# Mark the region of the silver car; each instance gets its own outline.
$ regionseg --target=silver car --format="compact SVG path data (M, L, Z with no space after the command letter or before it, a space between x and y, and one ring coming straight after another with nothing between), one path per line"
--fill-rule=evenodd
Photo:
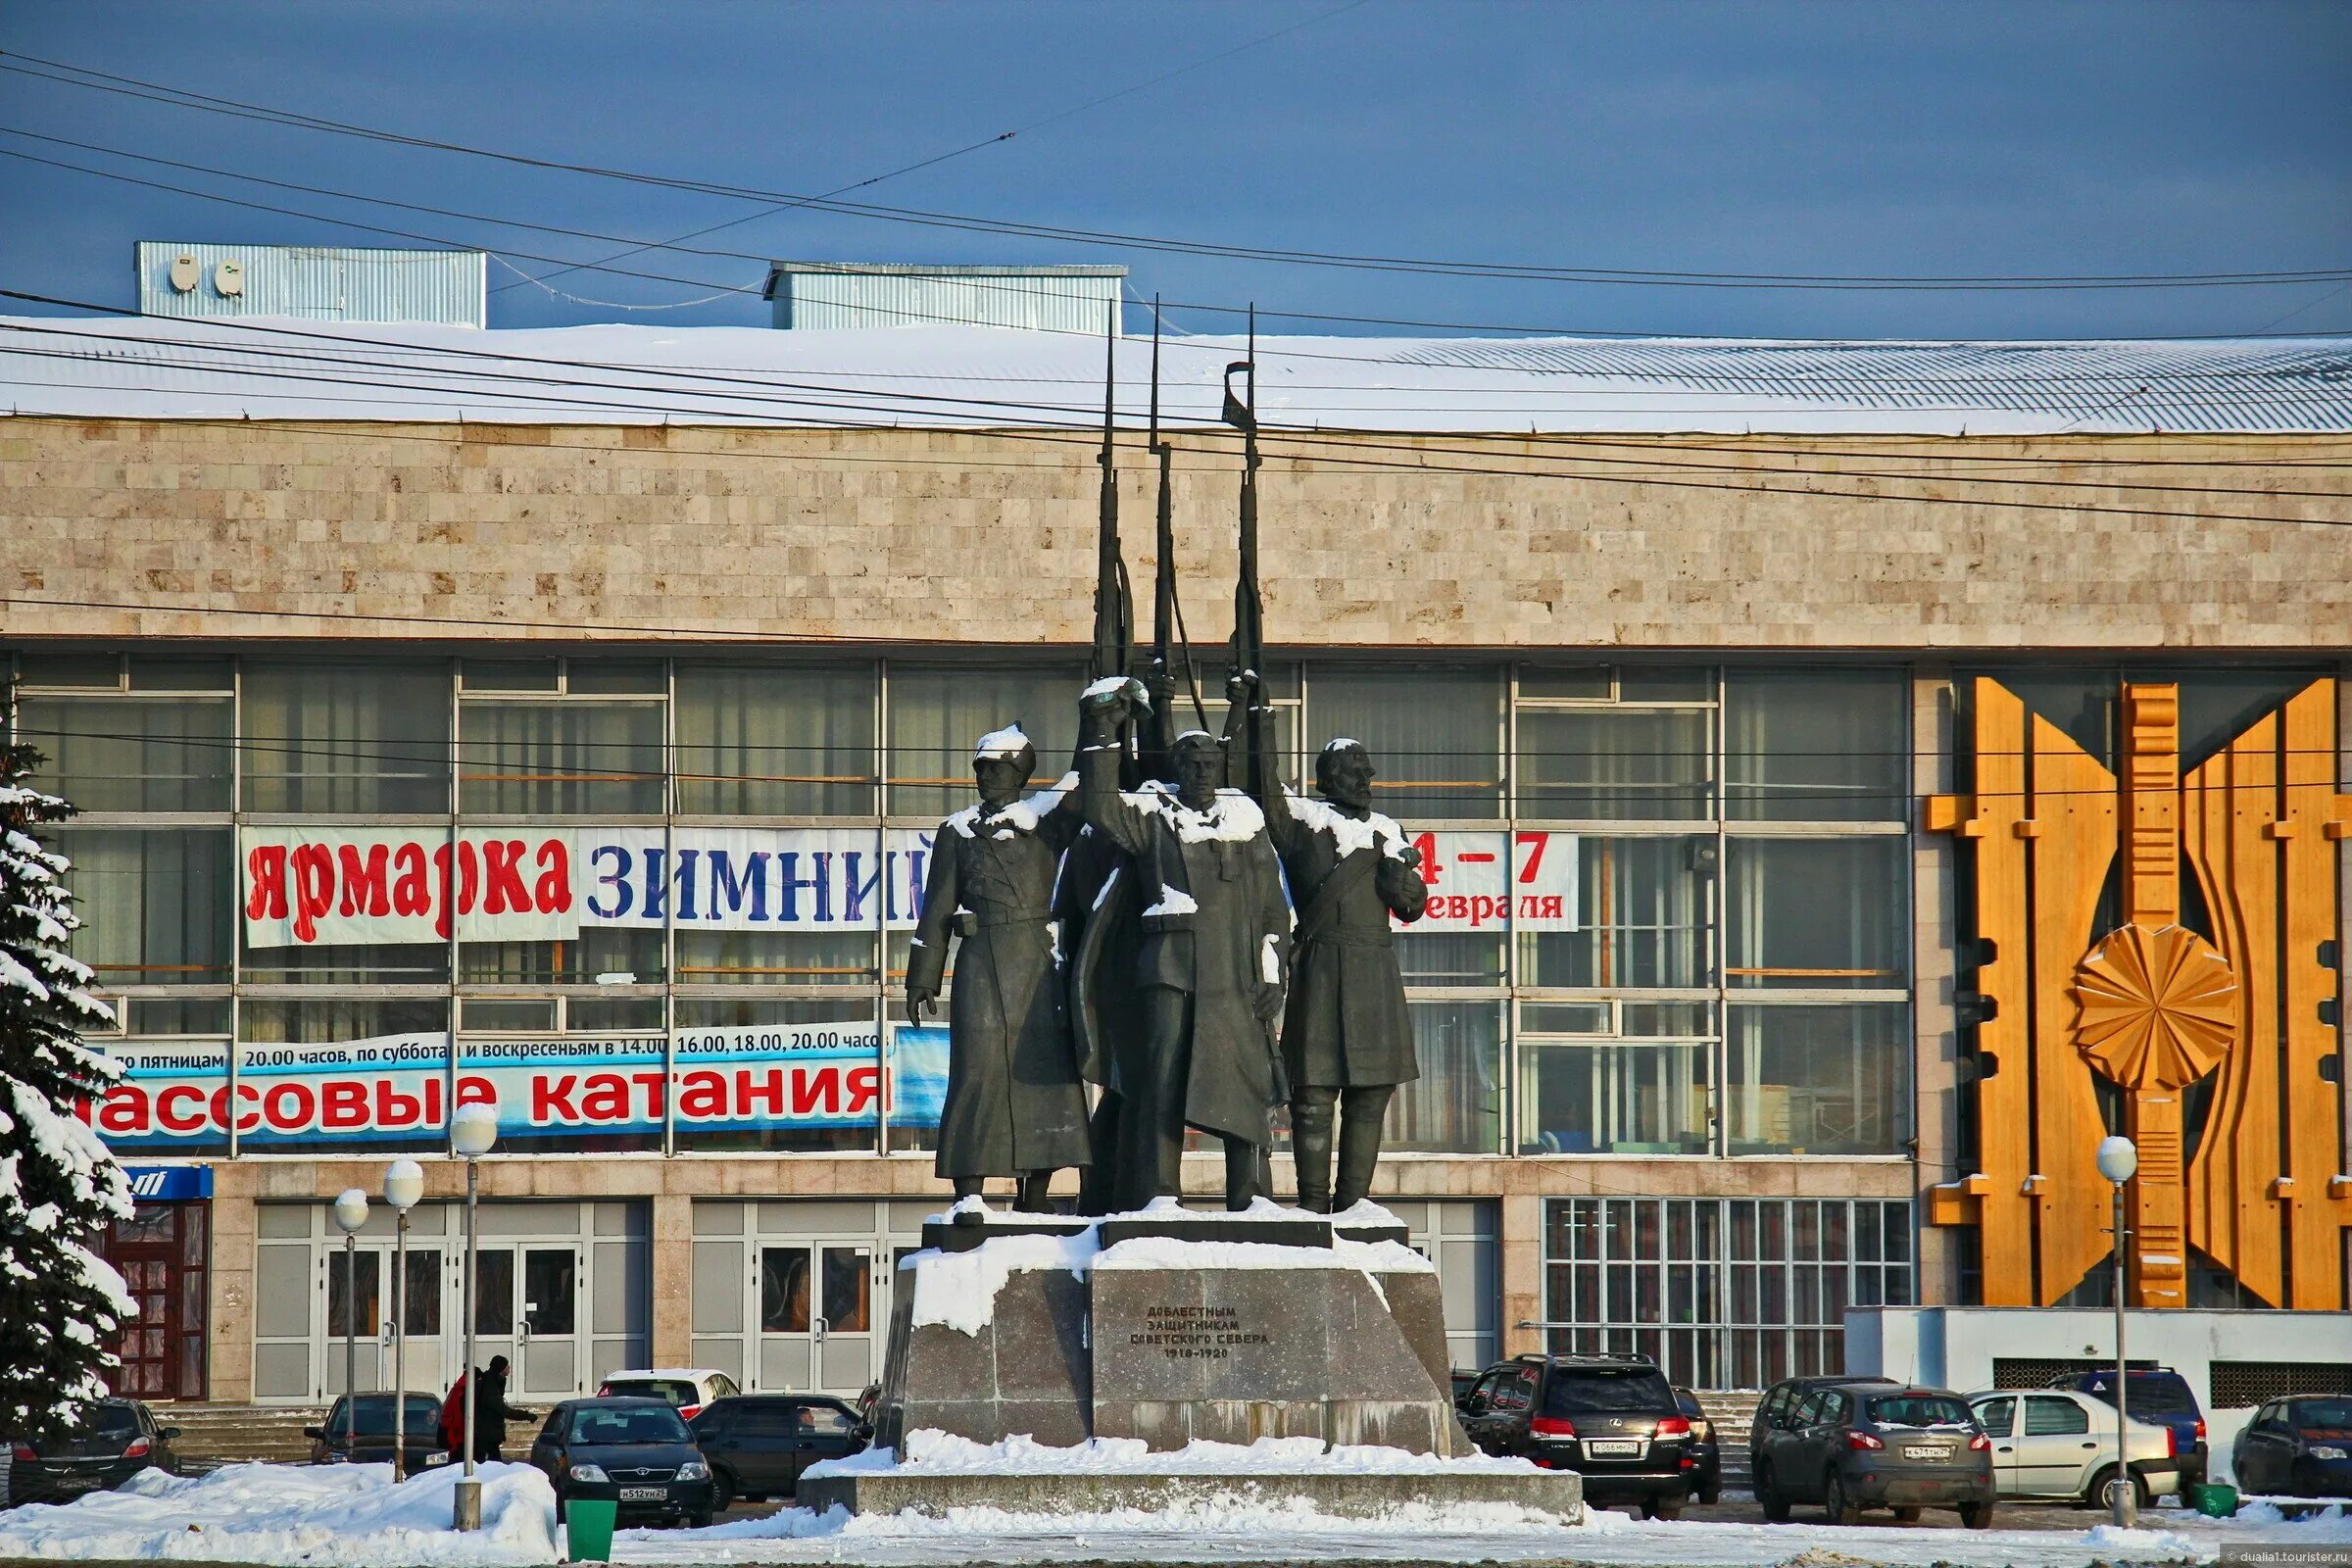
M2104 1506L2116 1478L2117 1411L2103 1400L2069 1390L1987 1391L1969 1396L1977 1421L1992 1442L1995 1482L2001 1498L2062 1499ZM2127 1458L2140 1506L2181 1488L2181 1473L2171 1429L2130 1417L2126 1427Z

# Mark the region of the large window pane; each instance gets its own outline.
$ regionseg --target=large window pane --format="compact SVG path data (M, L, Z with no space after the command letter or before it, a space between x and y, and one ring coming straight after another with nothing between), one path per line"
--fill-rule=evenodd
M378 660L362 662L250 662L245 666L242 718L244 733L243 784L246 808L256 811L332 813L442 813L448 810L449 672L445 662Z
M634 703L467 701L462 707L461 810L506 814L652 814L662 810L662 705L649 702Z
M1635 837L1578 836L1580 930L1520 934L1521 984L1553 987L1685 988L1708 984L1707 921L1708 880L1701 867L1714 840L1688 836Z
M70 945L74 956L96 969L100 986L225 983L230 978L234 903L229 830L223 829L158 830L73 828L57 832L53 843L73 863L65 879L82 924Z
M1522 707L1517 719L1517 808L1521 817L1592 820L1685 820L1710 817L1712 758L1707 709L1566 709Z
M1898 820L1906 817L1908 744L1904 680L1898 670L1841 672L1730 672L1726 679L1726 813L1735 820Z
M18 706L20 738L49 760L34 775L34 783L87 812L192 812L229 809L232 761L230 743L231 704L227 699L144 700L24 697Z
M870 815L875 811L875 668L869 664L836 668L777 665L681 665L676 672L679 810L684 813Z
M1038 753L1037 785L1042 786L1067 772L1075 752L1078 699L1085 683L1076 664L1018 667L892 665L888 679L890 816L938 819L973 801L971 754L980 737L1016 721L1032 740Z
M532 984L555 983L655 984L662 981L662 933L659 929L584 926L575 938L560 941L520 942L463 942L460 947L460 976L471 984Z
M1524 1111L1520 1153L1702 1153L1708 1152L1708 1046L1705 1042L1564 1041L1530 1036L1521 1040Z
M1334 737L1361 740L1374 761L1376 808L1400 820L1497 817L1502 809L1501 747L1503 685L1498 669L1316 668L1309 669L1305 738L1307 778L1311 786L1313 757Z
M1875 1004L1738 1005L1731 1008L1726 1098L1727 1135L1731 1153L1878 1154L1898 1152L1907 1131L1908 1008L1901 1003Z
M1892 989L1905 984L1908 923L1904 916L1904 839L1886 836L1855 839L1732 839L1729 844L1727 980L1732 987L1830 990Z
M1408 1004L1420 1077L1399 1087L1392 1103L1384 1139L1387 1149L1445 1152L1489 1153L1497 1152L1501 1128L1501 1005L1485 1002L1422 1001Z
M765 984L872 986L876 981L876 931L866 930L799 932L681 931L675 936L680 984Z

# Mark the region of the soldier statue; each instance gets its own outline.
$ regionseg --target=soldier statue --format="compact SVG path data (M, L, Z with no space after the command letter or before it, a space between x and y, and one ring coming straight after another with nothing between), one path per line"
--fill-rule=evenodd
M1086 823L1130 858L1144 902L1135 958L1146 1028L1112 1047L1126 1054L1117 1068L1121 1126L1114 1141L1118 1162L1107 1189L1112 1208L1139 1208L1154 1198L1181 1196L1181 1156L1187 1127L1216 1136L1225 1148L1227 1207L1246 1208L1260 1192L1272 1112L1286 1095L1273 1027L1281 1011L1289 916L1261 808L1241 792L1223 789L1226 757L1222 743L1199 730L1176 737L1170 753L1176 788L1152 785L1131 794L1120 791L1118 728L1143 695L1133 681L1121 687L1099 682L1082 701L1081 797Z
M979 804L947 816L935 839L906 981L908 1015L917 1024L938 1000L953 939L961 938L950 1006L950 1068L934 1169L952 1182L958 1200L978 1196L987 1176L1017 1177L1019 1208L1043 1212L1054 1171L1090 1161L1088 1110L1068 1019L1058 936L1051 908L1060 856L1083 824L1073 790L1022 796L1038 764L1034 746L1016 725L983 736L973 755Z
M1317 800L1294 797L1267 768L1259 784L1260 805L1296 904L1295 956L1280 1045L1289 1079L1292 1132L1299 1206L1315 1212L1343 1212L1368 1198L1393 1090L1419 1075L1400 969L1392 947L1390 915L1409 923L1422 917L1427 900L1418 854L1396 821L1371 809L1372 763L1361 742L1342 738L1325 745L1316 761ZM1237 679L1236 705L1247 696L1262 755L1273 756L1272 712L1253 678ZM1336 1121L1338 1129L1339 1177L1335 1191L1331 1165Z

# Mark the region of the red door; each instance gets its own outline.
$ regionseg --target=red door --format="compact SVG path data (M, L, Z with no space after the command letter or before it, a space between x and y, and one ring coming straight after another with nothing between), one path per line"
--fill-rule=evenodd
M132 1219L109 1224L101 1251L122 1277L137 1312L109 1347L122 1363L108 1379L114 1394L150 1400L203 1398L206 1393L207 1266L209 1261L209 1206L201 1202L139 1203Z

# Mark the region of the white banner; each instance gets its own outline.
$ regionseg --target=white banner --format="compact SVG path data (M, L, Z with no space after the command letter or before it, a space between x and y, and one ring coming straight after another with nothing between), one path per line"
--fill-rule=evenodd
M1575 834L1542 831L1444 830L1419 833L1411 840L1422 856L1421 875L1431 895L1422 920L1395 928L1401 933L1435 934L1517 931L1557 932L1579 930L1579 844Z
M566 941L588 926L760 931L907 930L916 921L931 835L916 830L534 827L443 829L350 829L249 825L240 832L241 886L247 943L255 949L348 944L421 944L461 940Z

